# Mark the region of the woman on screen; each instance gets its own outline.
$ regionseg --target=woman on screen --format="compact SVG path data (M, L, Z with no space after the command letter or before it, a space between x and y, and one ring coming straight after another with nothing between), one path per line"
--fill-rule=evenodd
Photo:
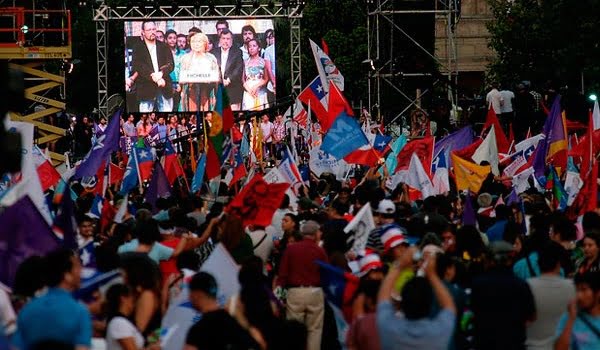
M179 75L179 83L182 87L181 98L181 111L195 111L199 110L206 111L210 110L214 104L214 93L220 80L219 68L216 57L207 51L208 43L208 39L206 35L202 33L191 32L189 38L191 51L183 56L181 62L181 69Z
M249 59L245 63L243 78L243 83L244 91L242 103L242 110L261 110L269 107L268 102L266 86L269 80L267 74L270 69L270 62L264 59L259 56L260 50L260 45L256 39L253 39L248 42L248 49Z

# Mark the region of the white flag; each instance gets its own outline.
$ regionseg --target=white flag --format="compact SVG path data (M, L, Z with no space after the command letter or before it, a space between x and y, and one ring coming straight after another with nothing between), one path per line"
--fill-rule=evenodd
M536 148L540 140L544 139L545 135L540 133L534 136L528 138L520 142L515 145L515 153L522 151L526 151L532 147L532 145L534 149Z
M7 189L0 198L0 206L9 207L25 196L28 195L48 224L52 226L52 217L46 203L40 180L34 162L33 155L34 125L29 123L21 122L14 122L6 118L5 123L7 130L20 133L21 139L22 154L21 171L21 178L18 182Z
M530 186L528 180L534 173L534 171L533 167L529 167L518 174L514 175L512 179L512 184L517 194L520 194L524 192L530 188ZM535 181L535 176L534 179Z
M421 161L418 157L416 153L412 153L411 160L409 166L408 173L406 179L406 184L418 190L422 193L423 198L426 198L435 194L432 182L427 174L424 169Z
M489 162L493 174L498 175L500 174L498 166L499 162L498 150L496 140L496 136L493 124L491 128L486 137L476 150L472 157L472 158L478 165L483 161Z
M309 40L321 81L322 82L331 81L337 86L340 91L344 91L344 78L329 56L316 44L311 40ZM327 83L323 83L323 87L327 93L329 88Z
M351 252L352 251L358 254L364 251L366 247L369 235L372 230L375 229L375 224L370 204L366 203L359 211L349 223L345 226L344 231L347 234L351 232L353 233L347 238L347 242L352 244Z
M128 194L126 194L122 201L120 206L115 215L114 220L117 223L122 223L124 217L127 212L128 202Z
M566 177L564 188L568 196L567 205L572 205L580 190L583 186L583 182L581 178L579 173L575 171L568 171Z

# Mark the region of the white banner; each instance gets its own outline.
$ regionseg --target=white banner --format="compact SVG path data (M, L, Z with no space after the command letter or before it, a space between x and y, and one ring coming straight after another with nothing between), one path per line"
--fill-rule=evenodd
M351 242L353 240L351 251L355 252L358 255L363 255L365 250L370 232L375 228L375 224L370 204L366 203L359 211L353 219L348 223L344 229L344 233L348 233L352 232L352 235L348 237L347 242Z
M323 173L328 172L334 174L338 179L343 178L349 167L349 165L343 160L339 160L323 151L319 147L315 147L310 151L309 156L309 166L312 172L318 177Z
M315 60L316 65L322 82L329 81L333 82L337 86L340 91L344 91L344 77L329 56L316 44L311 40L309 40L311 47ZM328 92L328 84L323 83L324 90Z

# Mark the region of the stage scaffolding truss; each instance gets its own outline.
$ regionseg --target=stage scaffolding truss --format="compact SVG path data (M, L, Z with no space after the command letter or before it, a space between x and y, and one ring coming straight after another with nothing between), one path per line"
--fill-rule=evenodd
M98 112L100 116L105 116L109 113L108 106L108 43L109 37L108 22L113 21L127 21L142 20L151 18L157 20L211 20L223 18L230 19L245 19L249 18L256 19L287 19L290 24L290 72L292 93L296 95L300 92L302 87L301 78L301 29L300 22L305 1L287 1L285 5L279 2L273 2L257 5L253 2L244 2L240 4L222 5L180 5L176 7L170 6L160 6L149 3L142 5L120 6L111 6L104 0L96 0L93 13L93 19L96 24L96 36L98 79Z
M431 9L424 9L418 6L419 0L370 0L367 19L368 33L368 57L365 63L369 63L371 71L368 79L369 101L369 109L379 111L389 109L390 106L382 105L382 91L393 91L397 94L399 99L393 99L389 102L403 100L408 104L399 113L395 111L386 124L391 124L414 108L421 109L420 102L424 95L432 93L431 88L417 93L408 90L401 85L396 77L407 78L432 76L433 80L432 87L443 82L448 88L448 99L454 106L457 98L456 84L457 78L457 48L455 34L455 27L459 18L460 10L460 0L435 0ZM411 35L398 18L417 14L432 14L434 18L434 41L443 41L442 49L445 57L435 52L436 42L433 52ZM424 72L402 72L395 69L394 64L398 60L397 55L407 48L395 47L393 35L399 35L411 43L411 49L417 50L433 61L438 71ZM391 39L382 34L384 28L388 28ZM415 5L412 9L411 3Z

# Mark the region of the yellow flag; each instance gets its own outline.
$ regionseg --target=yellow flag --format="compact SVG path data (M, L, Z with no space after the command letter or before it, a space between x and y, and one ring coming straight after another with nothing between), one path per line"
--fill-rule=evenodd
M488 165L484 166L479 165L461 158L453 153L452 151L451 156L453 163L455 178L458 191L459 190L469 190L474 193L478 193L485 179L491 171L491 166Z

